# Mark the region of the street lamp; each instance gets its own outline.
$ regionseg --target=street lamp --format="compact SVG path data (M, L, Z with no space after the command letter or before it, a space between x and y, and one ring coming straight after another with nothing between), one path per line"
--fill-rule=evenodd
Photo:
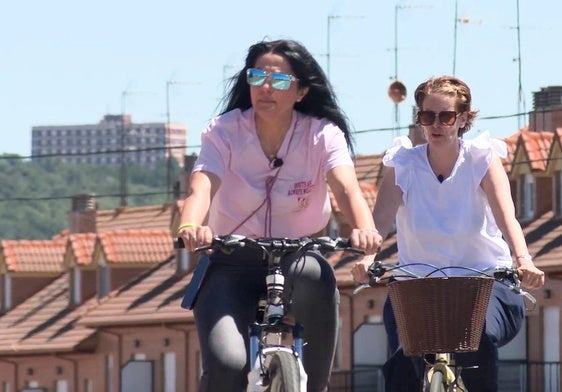
M127 132L126 130L125 119L126 112L125 108L126 98L132 95L139 95L154 94L153 92L145 91L136 91L124 90L121 94L121 118L120 141L120 204L122 207L127 206L127 171L125 159L125 144Z
M186 82L184 81L172 80L166 81L166 128L164 138L164 156L167 161L167 200L169 201L171 196L173 192L172 187L172 181L171 177L172 167L172 159L173 155L171 151L172 146L170 142L171 138L171 132L170 109L170 87L173 85L196 85L201 83Z

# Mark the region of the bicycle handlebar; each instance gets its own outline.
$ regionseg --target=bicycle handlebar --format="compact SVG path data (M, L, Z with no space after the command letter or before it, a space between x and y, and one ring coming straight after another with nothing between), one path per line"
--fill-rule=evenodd
M253 238L232 234L233 235L215 236L212 241L211 244L199 247L194 250L196 252L207 250L234 250L240 248L247 247L262 250L268 253L275 252L288 252L309 249L329 251L334 251L345 250L357 253L364 253L362 250L352 247L349 239L340 237L334 238L325 236L319 237L309 237L291 238L275 237ZM183 248L184 244L182 238L180 237L176 239L176 248Z
M499 266L497 267L492 267L485 270L479 270L467 267L461 267L457 266L453 267L440 268L424 263L419 263L404 265L403 266L375 261L369 267L367 273L369 276L369 283L360 285L354 290L354 294L365 288L374 286L380 282L385 274L398 270L404 274L404 277L411 278L416 278L433 277L433 275L423 276L418 276L410 271L405 267L416 265L421 265L428 266L434 269L434 272L439 272L440 276L445 278L450 276L444 271L448 268L463 269L470 271L476 276L482 276L494 278L498 282L503 284L516 294L524 296L535 306L536 300L533 295L528 292L521 287L522 272L518 270L510 267Z

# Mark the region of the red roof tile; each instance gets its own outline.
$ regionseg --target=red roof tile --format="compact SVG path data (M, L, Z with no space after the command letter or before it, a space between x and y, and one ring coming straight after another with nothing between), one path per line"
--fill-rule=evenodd
M506 172L510 172L512 168L512 163L514 159L518 141L520 136L521 131L509 137L502 139L506 144L508 153L506 158L502 159Z
M176 275L175 260L169 260L158 264L153 268L143 273L139 278L127 285L113 292L107 297L102 300L99 306L91 311L80 320L80 324L94 327L108 325L131 325L192 321L193 317L192 311L183 309L180 305L187 285L191 279L192 274L180 276Z
M2 270L6 272L19 273L42 273L57 274L63 272L63 257L66 245L66 238L62 237L55 240L4 240L0 241L0 265Z
M98 210L96 213L96 228L98 233L114 230L123 229L170 229L171 221L171 203L166 203L162 205L158 205L135 207L124 207L111 210Z
M97 236L96 233L79 233L70 235L67 244L67 248L65 256L65 266L77 265L86 266L91 265L93 252Z
M535 132L523 131L521 134L521 140L524 145L532 170L544 171L546 169L546 165L548 161L548 156L552 143L554 134L551 132Z
M555 266L559 269L562 264L562 220L558 219L554 219L554 213L551 211L544 214L537 219L525 225L523 229L529 250L530 254L534 256L534 261L538 268L546 268Z
M94 250L94 259L97 260L98 253L103 252L106 263L113 264L127 265L134 264L153 264L159 262L171 256L173 249L173 241L168 227L167 229L121 230L107 231L99 234L99 239Z
M358 181L363 182L378 184L382 177L382 168L383 170L382 159L384 153L380 154L366 155L359 155L355 156L355 168L358 180Z
M69 308L69 273L62 275L52 283L0 318L0 354L50 353L88 350L90 346L87 340L94 335L96 331L81 325L76 325L76 321L86 312L88 308L95 305L95 300L90 301L82 306L74 309Z

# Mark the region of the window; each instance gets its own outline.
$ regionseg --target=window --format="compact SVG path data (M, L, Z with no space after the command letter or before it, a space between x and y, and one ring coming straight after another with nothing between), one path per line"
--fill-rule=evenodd
M558 306L548 306L544 308L543 323L543 331L544 361L547 362L559 363L560 361L560 309ZM558 376L557 372L553 372L549 367L545 367L545 373L544 375L546 383L544 391L547 392L554 392L560 390L555 386L559 385Z
M80 271L78 267L75 267L72 271L72 276L71 287L72 295L71 304L73 305L77 305L81 303L81 275Z
M112 388L113 382L113 374L114 370L113 361L113 356L111 355L107 355L106 358L106 375L107 375L105 380L106 382L106 386L105 391L110 392L114 391L113 390L113 386Z
M176 387L176 354L173 352L165 352L163 358L163 392L175 392L176 390L175 385Z
M108 267L106 266L101 266L99 269L98 293L100 298L106 297L110 290L110 271Z
M56 383L56 392L68 392L68 382L65 380L57 380Z
M120 391L151 392L153 384L153 363L150 361L142 361L134 360L129 362L121 369L121 378L120 382L121 386Z

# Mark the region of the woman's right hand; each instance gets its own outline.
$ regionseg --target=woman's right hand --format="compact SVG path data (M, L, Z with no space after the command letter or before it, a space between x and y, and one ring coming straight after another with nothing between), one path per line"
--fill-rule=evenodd
M192 226L183 228L178 232L178 236L182 238L186 249L191 252L192 251L199 247L211 244L214 236L212 229L208 226Z
M361 260L356 262L351 270L351 273L355 281L360 284L369 283L370 279L368 274L368 270L369 266L373 263L372 257L368 258L366 257Z

